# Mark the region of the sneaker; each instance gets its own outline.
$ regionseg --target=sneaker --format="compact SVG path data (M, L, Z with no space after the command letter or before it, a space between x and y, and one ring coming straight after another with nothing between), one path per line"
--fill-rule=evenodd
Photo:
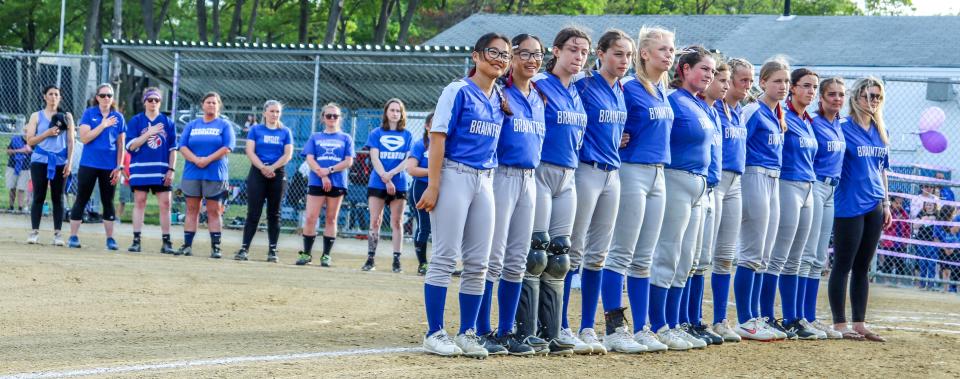
M645 346L647 352L659 352L668 350L668 346L662 343L658 338L656 334L651 331L649 325L645 325L643 329L634 334L633 339L640 344Z
M516 334L508 334L498 337L494 336L496 343L506 348L508 354L515 356L527 356L535 354L536 350L531 346L517 339Z
M686 323L680 325L676 328L680 337L690 343L691 347L695 349L701 349L705 348L708 344L705 340L697 335L695 335L690 324Z
M657 332L657 336L660 342L668 347L669 350L684 351L692 348L692 344L680 335L679 329L671 329L665 325Z
M81 248L80 239L76 236L70 236L69 239L69 247L72 248Z
M786 336L785 338L791 340L798 340L798 335L783 324L783 319L776 319L772 324L772 326L775 330L780 332Z
M712 329L710 325L702 323L696 326L693 326L692 330L699 334L702 338L709 339L708 344L713 345L722 345L724 341L724 338L714 331Z
M53 245L56 246L61 246L61 247L66 245L62 237L61 233L57 232L56 231L53 237Z
M173 254L176 252L175 251L172 247L172 243L168 241L163 241L162 244L161 250L161 254Z
M474 358L483 359L488 356L488 351L481 343L480 338L476 335L474 330L471 329L462 334L458 334L454 339L455 344L462 350L464 356Z
M429 266L428 263L423 263L419 265L418 270L417 272L419 276L425 276L427 272L428 266Z
M725 342L740 342L741 338L728 324L728 320L723 320L722 322L714 324L712 328L714 332L718 334L723 338Z
M311 254L301 251L299 253L299 257L296 263L296 265L305 265L311 262L312 258Z
M134 240L132 244L128 247L127 251L130 252L134 252L138 253L141 252L141 244L139 240Z
M395 257L393 258L392 267L392 272L395 273L400 273L402 272L401 265L399 257Z
M796 320L794 321L783 325L789 333L790 331L796 335L798 340L815 340L819 339L818 333L811 331L804 327L800 320Z
M245 248L240 248L235 254L235 255L234 259L240 261L247 261L248 259L248 250Z
M754 318L739 324L734 328L734 332L743 339L761 341L771 341L777 339L777 335L770 330L760 324L761 320Z
M118 250L118 246L114 238L110 237L109 236L106 240L106 248L109 250L114 251Z
M478 336L480 343L487 351L488 355L505 355L509 353L505 346L501 345L498 341L496 337L495 330L485 335Z
M580 331L579 337L584 343L589 345L591 349L591 354L603 355L607 353L607 350L604 345L597 336L596 331L592 328L587 328Z
M38 244L39 240L39 232L35 230L36 231L31 231L29 235L28 234L27 243L30 244Z
M818 340L824 340L829 338L826 333L816 328L809 322L805 319L802 318L798 321L803 328L805 330L816 335Z
M328 255L321 255L320 261L321 265L321 267L330 267L331 262L331 258L330 255L326 254Z
M219 259L222 257L221 250L219 246L213 246L211 249L211 253L210 258L215 259Z
M519 342L521 342L533 348L536 354L546 354L550 353L550 344L546 341L536 336L528 336ZM572 348L568 353L573 354Z
M564 356L576 354L573 346L560 341L559 339L555 339L549 342L548 347L549 355L553 355Z
M603 339L603 346L607 351L634 354L648 351L647 347L639 343L633 338L633 334L628 331L628 326L624 325L615 329L614 333L605 335Z
M842 334L834 329L830 326L823 323L819 320L814 320L811 324L813 327L825 333L828 339L842 339Z
M267 257L266 261L270 263L277 263L278 261L278 253L276 249L270 249L269 251L268 249Z
M442 329L428 336L425 336L422 345L425 351L442 356L458 356L464 353L454 342L445 331Z
M579 339L570 328L565 328L561 330L559 335L557 339L561 345L572 345L575 354L592 354L593 352L592 346Z
M776 340L782 340L788 338L785 332L778 330L771 325L768 318L764 317L758 317L757 320L757 324L759 328L766 330L774 335Z
M362 271L374 271L376 270L374 258L369 256L365 263L362 267ZM464 350L464 354L466 355L467 354L466 350Z
M186 246L184 245L179 248L174 254L176 256L181 256L179 255L188 256L192 256L192 247L190 246Z

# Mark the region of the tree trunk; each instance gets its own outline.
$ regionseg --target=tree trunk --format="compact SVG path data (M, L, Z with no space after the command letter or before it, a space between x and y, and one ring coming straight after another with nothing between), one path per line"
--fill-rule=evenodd
M243 8L244 0L236 0L233 14L229 32L227 42L236 42L236 38L242 31L241 27L242 27L241 13Z
M198 35L201 42L208 42L207 33L207 23L206 0L196 0Z
M90 3L87 16L86 29L83 43L81 53L85 55L90 54L95 49L97 38L99 14L101 5L101 0L91 0Z
M154 24L155 21L153 13L153 6L154 2L151 0L141 0L140 3L141 7L141 11L143 18L143 24L146 34L148 40L156 40L156 36ZM159 22L159 24L162 24L162 18Z
M212 26L213 42L219 42L221 38L220 21L220 0L213 0L212 5Z
M374 35L374 39L373 43L379 45L385 44L384 43L387 31L387 27L389 23L390 11L390 5L393 0L381 0L381 4L378 21L376 27Z
M249 42L253 42L252 39L254 30L254 26L256 21L259 4L259 0L254 0L251 11L250 19L249 17L246 33L246 40L249 44Z
M343 7L343 0L332 0L330 3L330 8L328 13L328 17L324 39L324 44L330 44L335 41L337 32L337 27Z
M114 0L113 11L112 29L111 34L113 39L122 39L122 15L123 7L122 0ZM120 78L120 62L118 57L112 57L110 64L110 81L118 87L121 81ZM119 88L117 88L117 89L119 93Z
M307 0L299 0L299 17L298 40L300 44L307 43L308 37L308 25L310 12L309 1Z
M418 8L420 0L409 0L408 3L406 12L403 16L400 27L398 38L398 44L401 45L407 44L407 42L409 35L409 29Z

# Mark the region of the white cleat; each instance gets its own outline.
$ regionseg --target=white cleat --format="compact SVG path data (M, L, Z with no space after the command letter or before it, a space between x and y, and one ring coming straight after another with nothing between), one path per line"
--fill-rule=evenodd
M733 330L743 339L759 341L771 341L776 339L776 335L771 331L765 328L760 325L760 320L754 318L737 325Z
M843 337L841 333L835 330L830 326L823 323L819 320L814 320L811 324L814 328L821 331L825 333L828 339L842 339Z
M462 355L470 358L485 359L488 355L488 351L481 343L480 339L476 334L474 330L471 329L462 334L458 334L454 339L456 346L462 351Z
M702 349L706 347L707 343L703 340L691 334L688 330L690 324L684 324L683 326L679 325L675 328L680 336L689 343L695 349Z
M639 343L634 339L632 334L628 330L628 326L627 325L616 328L615 333L604 336L603 341L603 347L610 352L617 352L631 354L641 353L647 351L647 346Z
M581 330L579 337L585 344L589 345L592 351L591 354L603 355L607 353L607 350L604 345L597 336L596 331L592 328L588 328Z
M445 330L442 329L428 336L425 336L423 342L423 347L425 351L436 355L453 357L458 356L463 354L463 352L449 336Z
M54 234L53 241L53 245L55 246L59 246L61 247L66 245L63 239L61 234L59 232Z
M658 338L662 344L667 345L669 350L683 351L691 349L692 345L681 336L678 329L671 329L667 326L663 326L657 333Z
M713 325L713 331L718 334L723 338L724 342L741 342L741 336L736 333L733 328L729 327L727 319Z
M586 343L580 339L574 334L570 328L565 328L560 331L560 335L557 339L561 344L568 345L574 345L573 350L575 354L585 355L586 354L592 354L593 352L592 346Z
M30 244L37 244L39 241L39 232L37 231L31 231L29 235L28 234L27 243Z
M820 340L824 340L828 338L827 334L823 331L816 328L809 322L806 319L800 318L799 323L803 329L805 331L816 336L816 339Z
M656 334L651 331L649 325L645 325L643 329L634 334L633 338L638 343L645 346L647 352L659 352L668 350L668 346L661 342L658 338Z

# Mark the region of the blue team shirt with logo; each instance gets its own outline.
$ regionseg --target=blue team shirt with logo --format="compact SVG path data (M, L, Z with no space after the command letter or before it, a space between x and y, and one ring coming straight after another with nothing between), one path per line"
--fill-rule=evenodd
M619 147L627 117L627 109L621 84L618 79L611 87L598 71L593 71L591 76L580 74L574 83L578 91L588 119L584 134L582 146L579 152L579 158L582 162L603 164L619 168L620 164Z
M722 162L722 170L743 174L745 167L747 130L742 123L742 114L743 110L739 103L734 107L726 106L722 99L715 101L714 107L719 115L723 131Z
M412 135L408 130L400 131L391 130L386 132L382 127L376 127L369 134L366 144L371 149L375 148L379 150L379 159L385 171L390 171L402 164L406 158L412 144ZM368 188L372 188L385 190L386 186L378 174L373 170L371 170L371 176L368 184ZM407 182L406 175L402 172L392 177L392 182L398 191L404 191L407 187Z
M254 151L257 157L266 165L270 165L278 161L283 155L285 146L293 144L293 137L290 129L281 125L275 129L271 129L263 124L257 124L251 128L246 138L255 142L255 147Z
M321 132L317 132L310 137L304 146L301 155L309 159L309 155L313 155L314 161L321 167L327 168L335 165L350 157L355 156L353 138L349 135L342 132L331 133ZM343 188L347 188L346 175L346 170L339 171L328 176L333 187ZM309 186L322 186L322 180L317 174L310 170L308 182ZM374 174L371 176L378 176Z
M718 110L713 107L706 106L705 110L713 122L713 132L711 146L710 145L711 158L707 175L707 183L709 187L714 187L720 182L722 169L723 152L722 124ZM707 105L703 101L702 104Z
M630 137L627 145L619 150L620 158L623 162L637 164L669 164L671 155L670 146L670 134L674 118L674 113L667 96L665 87L660 82L655 88L656 96L650 94L636 77L630 76L622 79L624 97L627 108L627 120L624 127L625 131Z
M176 149L176 131L173 123L166 115L158 114L152 121L143 112L134 116L127 125L128 138L126 148L130 155L130 186L141 186L162 185L169 166L169 152ZM133 140L146 133L150 127L161 124L164 126L161 132L151 137L135 151L130 149Z
M501 94L495 88L489 97L469 79L465 78L451 83L445 88L438 101L432 126L431 133L446 133L445 158L478 169L490 169L496 167L498 163L496 151L500 133L504 120L504 115L501 109Z
M793 110L787 109L785 117L788 129L784 137L782 170L780 178L785 180L809 182L816 180L813 161L818 148L818 144L808 117L804 117L798 114Z
M872 124L869 131L865 130L851 118L847 117L841 121L841 127L845 140L845 149L841 172L841 178L835 193L835 217L841 217L846 218L860 216L872 210L883 200L886 193L882 179L882 172L889 168L888 148L883 142L876 126Z
M429 150L425 144L423 139L418 139L413 145L411 149L410 157L417 159L418 164L417 167L427 169L428 167L428 160ZM415 180L424 183L428 183L428 179L427 175L422 177L416 177Z
M768 169L779 170L782 165L782 155L784 136L777 116L773 110L760 100L748 105L744 108L744 118L746 122L747 136L747 145L745 165L763 167Z
M225 147L231 150L235 147L235 137L230 124L218 117L209 122L204 122L204 118L198 118L187 124L182 133L178 145L178 149L186 147L197 157L206 157ZM202 169L191 162L186 162L182 179L191 180L226 181L229 175L228 167L228 154L218 160L211 163Z
M587 116L577 90L573 84L565 88L560 80L550 72L538 73L532 80L538 89L547 98L545 112L545 128L544 146L548 147L542 150L541 161L567 168L576 168L579 160L578 153L583 141L584 131L587 125Z
M514 115L505 115L497 149L497 156L500 165L528 169L536 168L540 162L545 131L544 104L539 91L531 84L529 94L525 97L520 90L513 86L505 87L503 91Z
M114 110L110 110L106 118L113 117L117 118L117 123L105 130L93 140L85 144L79 164L79 166L111 170L117 167L117 141L126 131L126 125L124 117L118 112ZM86 109L81 118L80 125L88 125L91 131L96 130L104 119L99 107L91 107Z
M708 107L703 101L695 97L685 89L679 88L668 97L675 116L670 138L671 163L665 167L685 171L699 175L706 176L708 167L712 157L710 148L713 143L714 127L714 122L706 111Z
M841 121L839 117L829 120L816 113L810 114L813 118L813 131L816 137L818 144L818 149L814 159L814 171L817 176L827 178L840 179L841 171L845 149L845 140L844 135L841 129Z

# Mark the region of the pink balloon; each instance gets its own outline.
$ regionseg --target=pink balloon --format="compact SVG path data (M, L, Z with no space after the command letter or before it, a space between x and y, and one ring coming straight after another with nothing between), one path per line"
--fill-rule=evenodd
M946 150L948 142L945 136L941 133L935 130L931 130L920 134L920 138L924 148L930 152L935 154L940 153Z
M919 130L921 133L938 130L943 124L945 120L945 113L939 106L931 106L925 110L921 115L919 123Z

